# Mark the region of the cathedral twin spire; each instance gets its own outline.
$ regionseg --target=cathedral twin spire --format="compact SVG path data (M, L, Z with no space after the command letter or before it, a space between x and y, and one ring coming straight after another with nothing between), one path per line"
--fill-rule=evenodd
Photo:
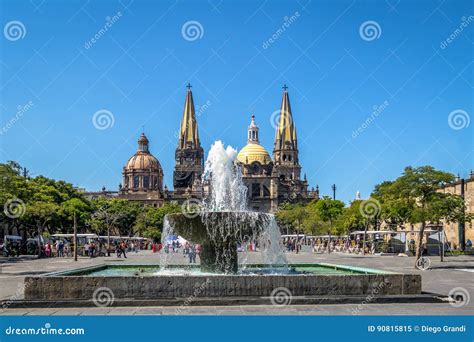
M275 141L274 146L274 150L281 150L286 149L293 150L297 150L297 145L296 128L293 119L289 97L287 89L289 88L285 84L283 87L283 95L280 112L278 123L276 130Z
M182 188L191 186L190 182L200 177L203 171L204 153L200 143L196 118L193 96L190 83L188 84L183 114L180 129L178 144L176 151L176 163L175 170L174 185ZM292 114L288 91L288 86L284 85L283 90L283 94L275 137L273 153L273 158L276 165L285 165L291 167L299 167L297 141L296 129ZM248 131L248 144L259 144L259 132L258 127L255 123L255 118L253 115ZM299 175L297 170L294 170L292 177L298 179Z
M184 149L185 148L189 148L196 149L200 148L200 144L194 104L193 97L191 89L191 86L188 82L187 88L188 88L186 96L185 104L182 118L179 137L178 148Z
M201 146L199 136L192 91L191 86L188 82L186 97L179 134L178 143L175 154L175 168L173 176L173 184L176 192L182 194L187 193L192 190L196 190L196 186L200 182L204 168L204 151Z

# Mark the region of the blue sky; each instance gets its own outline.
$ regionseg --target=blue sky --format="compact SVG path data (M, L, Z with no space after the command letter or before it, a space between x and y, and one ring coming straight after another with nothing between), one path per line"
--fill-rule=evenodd
M283 84L287 83L298 134L301 164L312 186L319 185L322 194L330 194L333 182L338 186L337 197L348 202L358 189L366 198L376 183L397 177L407 165L431 165L466 177L473 166L473 69L474 16L473 1L226 1L33 1L1 1L0 24L4 29L0 41L1 87L0 161L17 160L33 174L66 180L78 186L97 191L104 185L117 190L123 165L136 150L136 142L143 126L150 141L152 153L160 160L165 174L165 183L171 188L177 132L182 114L187 82L191 82L196 105L203 108L198 120L203 147L208 151L213 140L220 139L236 148L244 147L251 114L255 114L262 144L272 152L274 135L271 116L280 106ZM100 130L93 125L93 114L101 109L113 114L113 126ZM183 29L186 24L197 27L198 36ZM18 37L12 29L12 21L20 22ZM107 32L100 33L109 21ZM91 43L95 34L100 38Z

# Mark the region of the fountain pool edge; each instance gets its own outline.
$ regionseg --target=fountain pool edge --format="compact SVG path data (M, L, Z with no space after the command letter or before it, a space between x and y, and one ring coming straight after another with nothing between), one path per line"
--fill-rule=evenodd
M286 289L292 297L309 296L360 296L417 295L421 294L421 276L417 274L406 274L338 265L313 263L309 264L304 263L291 265L336 267L357 272L349 275L307 274L226 275L170 275L148 276L84 276L85 273L113 266L106 264L67 271L50 273L39 276L33 276L25 277L25 300L88 300L92 299L96 290L100 288L108 288L116 299L148 299L152 300L176 298L186 299L190 297L198 299L224 297L228 298L269 297L278 289ZM133 267L151 267L151 265L119 265Z

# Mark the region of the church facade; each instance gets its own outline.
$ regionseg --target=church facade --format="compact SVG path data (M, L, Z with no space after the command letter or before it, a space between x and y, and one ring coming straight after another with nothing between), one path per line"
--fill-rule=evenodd
M299 162L296 128L291 109L288 91L285 85L275 136L272 157L259 142L259 129L253 115L247 133L247 145L238 152L237 163L242 172L243 180L248 189L248 207L252 210L266 212L275 212L282 203L289 203L305 202L319 198L319 188L308 190L308 183L305 176L301 179L301 166ZM173 190L168 190L167 185L163 186L163 171L159 161L150 152L148 139L143 132L139 138L137 152L130 157L123 169L123 180L119 190L119 198L137 201L146 205L160 206L167 201L181 203L192 198L200 200L206 195L208 187L202 180L204 169L204 150L201 145L195 111L193 96L190 84L188 86L175 155L175 165L173 175Z

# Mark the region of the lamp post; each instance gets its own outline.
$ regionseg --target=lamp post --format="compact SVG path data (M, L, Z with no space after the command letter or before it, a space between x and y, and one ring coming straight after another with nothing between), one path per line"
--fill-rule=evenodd
M334 184L332 185L333 195L333 200L337 199L336 198L336 184Z

